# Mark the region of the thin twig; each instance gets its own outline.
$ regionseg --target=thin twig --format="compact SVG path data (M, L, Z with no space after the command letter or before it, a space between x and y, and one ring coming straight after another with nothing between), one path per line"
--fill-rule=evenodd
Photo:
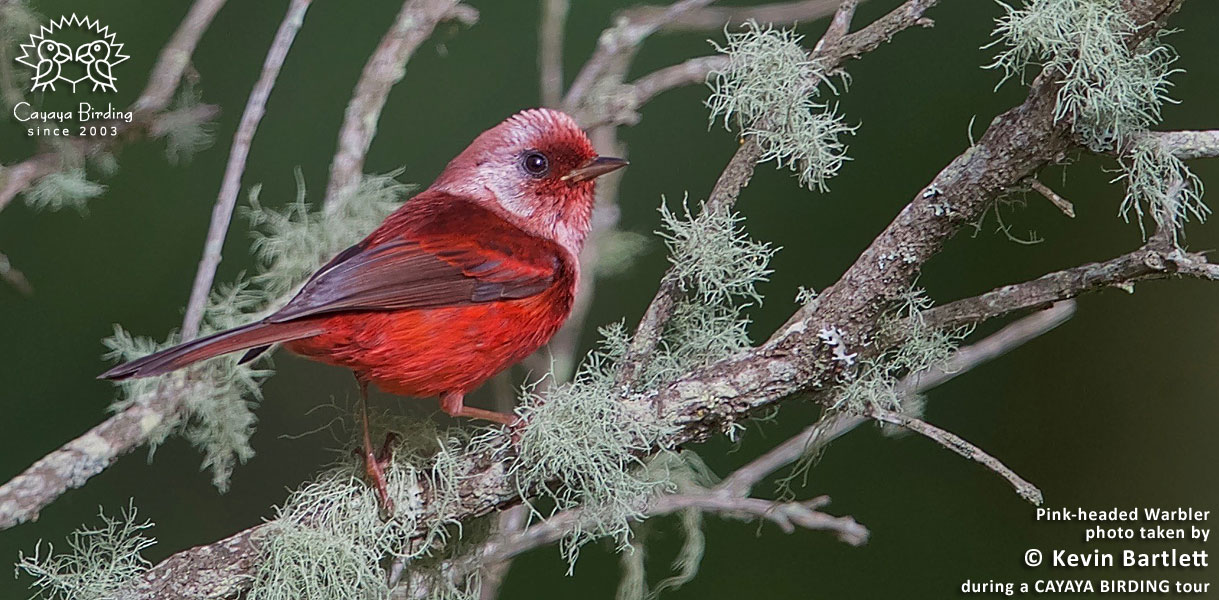
M623 52L634 51L643 40L656 31L665 23L673 20L690 11L704 7L715 0L681 0L653 14L635 18L625 17L620 19L618 25L603 32L599 38L597 48L574 79L563 100L562 105L569 112L575 112L575 108L583 104L587 95L601 76Z
M1038 488L1021 477L997 459L960 437L914 417L887 410L876 408L869 408L865 414L875 420L900 426L920 434L934 441L964 457L979 463L1005 478L1022 498L1035 505L1041 505L1043 501L1043 494Z
M432 33L435 27L446 18L462 15L468 20L470 8L456 12L460 0L406 0L390 27L366 63L346 109L338 140L338 148L331 165L330 177L323 206L329 212L335 210L339 199L352 193L358 186L363 173L364 160L376 132L377 124L391 90L404 76L406 64L417 49Z
M225 5L225 0L196 0L178 28L159 55L147 85L131 109L136 113L156 112L164 109L170 102L183 76L190 64L191 57L200 40L217 13Z
M823 47L837 45L849 32L851 23L858 5L858 0L842 0L836 10L829 26L814 48L814 53L819 53Z
M765 499L733 496L711 492L694 492L659 496L652 500L643 512L648 518L670 514L684 509L693 508L730 517L771 520L789 534L797 526L813 530L832 531L841 541L858 546L865 542L868 536L868 530L850 517L838 517L815 511L829 502L824 496L801 502L777 502ZM510 536L492 538L476 556L481 561L496 562L506 560L533 549L555 543L577 526L584 517L582 510L577 508L559 513Z
M33 289L28 280L23 273L12 265L8 257L4 254L0 252L0 279L2 279L22 294L28 296L33 295Z
M908 375L898 384L899 393L906 398L924 393L1007 353L1052 330L1070 318L1075 312L1075 301L1058 302L1051 308L1022 318L1009 324L993 334L955 351L946 362ZM715 489L734 495L747 495L753 487L769 475L807 455L815 453L834 440L868 421L859 415L838 412L827 416L825 420L809 426L723 478Z
M569 0L542 0L542 14L539 31L538 61L541 99L545 107L558 107L562 100L563 70L563 52L566 20L570 5Z
M726 26L733 27L750 20L763 24L806 23L832 14L839 4L839 0L801 0L789 2L783 2L753 6L730 6L720 7L710 6L683 14L664 21L660 31L666 32L713 31L722 29ZM628 18L645 19L662 13L666 7L652 6L640 6L623 12Z
M906 376L899 385L902 395L908 397L939 386L967 372L980 365L993 360L1051 331L1071 318L1076 310L1076 301L1064 300L1055 303L1047 309L1039 311L1010 323L994 333L981 340L956 350L950 358L942 364Z
M283 64L312 0L292 0L286 15L281 23L265 59L261 73L250 94L233 140L228 161L210 223L203 252L188 301L182 325L182 339L187 340L197 335L219 263L224 243L241 187L241 182L251 145L261 119L266 111L266 104Z
M856 51L863 52L862 48L873 49L900 30L924 23L923 13L936 4L938 0L909 0L901 6L859 31L836 40L832 38L825 44L819 42L812 54L824 69L833 70ZM636 329L627 353L620 363L619 382L628 386L639 376L640 371L659 343L665 325L671 316L681 291L681 284L676 279L675 270L671 267L663 277L657 292ZM752 175L758 159L762 156L761 147L752 139L745 139L721 175L712 191L704 210L729 210ZM837 35L849 27L854 8L852 2L844 2L836 16L837 24L828 34Z
M1040 194L1061 210L1064 214L1070 218L1075 218L1076 215L1073 204L1055 192L1046 185L1033 176L1025 180L1031 188Z
M1050 273L1034 280L1000 287L981 295L948 303L929 309L923 316L927 323L935 327L950 328L982 321L1076 297L1086 293L1107 288L1132 289L1132 285L1140 281L1180 276L1219 281L1219 265L1207 261L1205 256L1199 253L1189 253L1172 246L1171 242L1159 243L1154 239L1139 249L1103 262L1086 264Z
M0 487L0 530L37 518L40 511L69 489L80 487L91 477L105 470L119 458L147 441L149 435L172 425L177 421L183 398L192 391L179 384L166 384L154 393L139 400L82 435L43 457L17 476ZM199 39L211 18L224 2L199 0L191 10L170 43L163 51L148 88L137 103L145 111L155 115L159 102L167 103L188 62L189 51ZM153 123L166 115L153 116Z
M907 205L846 272L839 283L824 292L817 309L801 309L770 341L689 373L644 398L624 394L619 400L638 410L659 404L666 407L659 418L673 430L658 442L668 448L706 438L734 423L802 391L820 400L842 375L839 366L818 343L818 331L831 326L841 329L845 342L855 344L874 336L879 315L897 295L907 290L914 274L951 237L988 207L998 193L1023 179L1064 150L1074 148L1065 129L1054 120L1055 82L1051 76L1036 78L1025 101L994 120L977 144L952 162ZM465 520L520 501L520 492L504 474L501 460L487 455L471 456L463 473L462 488L470 492L445 505L443 519ZM192 562L171 562L153 567L139 580L193 580L200 575ZM425 503L420 514L422 524L437 516L438 507ZM881 256L901 250L908 264L877 260ZM1138 0L1148 4L1163 5L1173 0ZM232 575L241 578L248 587L248 570ZM869 28L845 37L843 45ZM421 528L404 535L423 535Z

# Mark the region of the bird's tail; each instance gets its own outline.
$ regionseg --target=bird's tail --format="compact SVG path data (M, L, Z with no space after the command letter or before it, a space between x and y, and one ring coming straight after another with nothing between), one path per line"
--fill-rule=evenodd
M241 350L254 348L259 350L254 357L269 345L308 337L322 333L321 325L315 321L304 320L279 323L269 323L257 322L186 342L117 366L100 375L99 379L120 380L161 375L184 367L199 361Z

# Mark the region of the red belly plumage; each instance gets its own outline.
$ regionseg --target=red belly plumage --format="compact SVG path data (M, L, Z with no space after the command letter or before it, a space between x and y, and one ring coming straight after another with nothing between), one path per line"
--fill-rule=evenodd
M463 394L476 388L496 373L528 356L549 341L570 312L570 291L553 289L529 298L463 306L374 313L366 312L336 315L319 319L326 333L286 343L291 351L319 361L352 369L363 380L373 383L386 392L415 397L429 397L451 392Z

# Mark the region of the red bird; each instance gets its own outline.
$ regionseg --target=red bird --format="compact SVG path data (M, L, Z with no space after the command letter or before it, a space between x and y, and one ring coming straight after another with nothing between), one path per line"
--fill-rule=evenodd
M302 356L352 369L363 390L370 382L390 393L418 397L438 396L446 414L510 423L511 415L463 406L463 396L547 343L570 314L579 276L578 255L589 231L596 177L627 166L626 160L597 156L588 137L568 115L551 109L524 110L480 135L445 168L435 182L392 214L364 240L343 251L313 275L289 303L263 320L194 340L112 368L99 377L118 380L164 374L202 360L245 349L248 361L278 342ZM367 468L385 502L383 473L372 452L364 419L364 451Z

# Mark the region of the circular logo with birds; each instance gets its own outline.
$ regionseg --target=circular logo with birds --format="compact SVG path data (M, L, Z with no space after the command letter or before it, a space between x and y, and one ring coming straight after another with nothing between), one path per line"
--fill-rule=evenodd
M115 66L127 60L129 56L123 53L123 44L116 41L116 36L98 21L87 16L79 17L74 13L69 16L62 16L30 34L30 42L20 45L21 54L15 61L33 69L31 92L59 91L63 89L99 92L117 92L117 79L112 71Z

